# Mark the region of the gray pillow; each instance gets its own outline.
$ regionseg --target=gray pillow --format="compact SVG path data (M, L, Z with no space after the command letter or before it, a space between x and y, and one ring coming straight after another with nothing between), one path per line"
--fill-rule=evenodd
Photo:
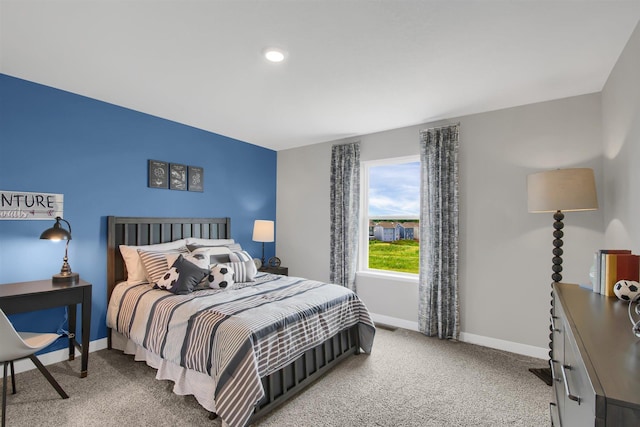
M209 270L201 268L185 259L181 254L169 269L156 283L154 287L166 290L177 295L183 295L191 293L202 280L209 274Z

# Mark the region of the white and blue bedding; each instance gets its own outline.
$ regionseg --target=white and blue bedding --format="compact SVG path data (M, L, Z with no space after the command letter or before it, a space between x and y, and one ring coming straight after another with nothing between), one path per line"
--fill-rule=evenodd
M264 393L260 379L290 363L307 350L320 344L341 331L357 325L361 350L370 353L375 332L375 327L365 306L356 294L343 287L306 279L258 273L254 282L236 283L232 290L212 289L200 290L184 295L175 295L146 283L138 284L121 283L114 290L109 303L107 325L158 359L210 378L215 411L230 427L245 425Z

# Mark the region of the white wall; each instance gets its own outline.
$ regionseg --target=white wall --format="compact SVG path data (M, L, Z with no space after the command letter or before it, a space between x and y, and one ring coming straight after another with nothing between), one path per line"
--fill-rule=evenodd
M449 123L460 122L460 303L462 339L491 346L543 357L547 352L553 220L551 214L528 214L526 204L526 175L539 170L579 166L594 168L599 191L602 183L602 140L600 94L592 94L452 119ZM361 140L361 161L419 154L419 129L446 123L441 122L415 126L278 152L277 253L291 274L325 281L329 279L329 166L331 146L337 142ZM405 327L417 326L417 283L357 276L358 292L377 319ZM587 283L593 253L603 242L603 211L566 213L565 230L564 282Z
M640 179L640 81L640 25L636 28L608 79L602 93L603 127L604 151L605 155L604 170L606 246L631 249L636 253L640 253L640 193L639 189Z

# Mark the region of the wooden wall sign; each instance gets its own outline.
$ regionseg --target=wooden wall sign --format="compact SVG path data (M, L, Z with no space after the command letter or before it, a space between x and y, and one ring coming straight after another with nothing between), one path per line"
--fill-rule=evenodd
M58 216L63 217L63 194L58 194L31 192L22 192L6 191L0 190L0 220L50 220L54 219Z

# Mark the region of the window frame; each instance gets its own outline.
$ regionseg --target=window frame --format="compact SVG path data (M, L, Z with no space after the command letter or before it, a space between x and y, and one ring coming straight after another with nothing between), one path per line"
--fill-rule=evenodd
M369 182L370 168L378 166L408 163L420 163L420 155L411 155L373 160L361 161L361 170L360 219L359 217L360 234L358 256L358 273L370 276L383 276L399 278L411 281L417 281L420 274L375 269L369 268L369 216L368 212L369 200ZM394 219L404 219L400 216L393 216Z

